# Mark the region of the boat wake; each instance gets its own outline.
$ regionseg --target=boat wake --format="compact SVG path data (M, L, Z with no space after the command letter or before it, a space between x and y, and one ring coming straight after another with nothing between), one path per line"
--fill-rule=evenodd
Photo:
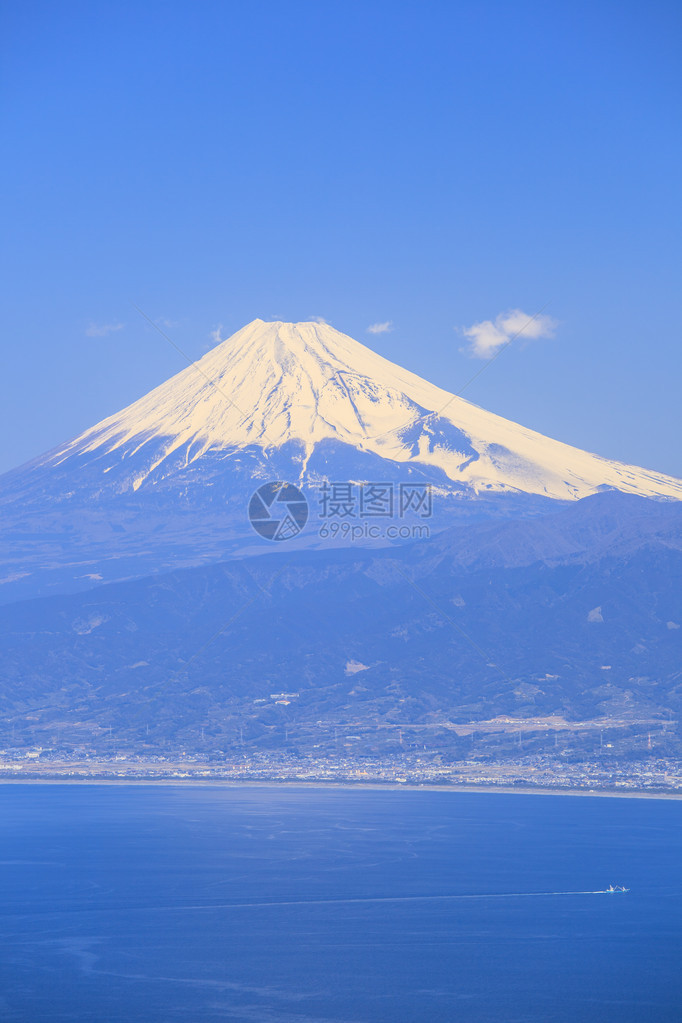
M359 904L383 904L394 903L484 900L530 898L542 898L580 896L592 896L627 893L630 889L622 886L612 886L597 890L580 890L531 892L479 893L362 897L328 899L274 900L251 902L220 903L177 907L178 908L195 910L208 909L245 909L289 907L298 906L327 906Z

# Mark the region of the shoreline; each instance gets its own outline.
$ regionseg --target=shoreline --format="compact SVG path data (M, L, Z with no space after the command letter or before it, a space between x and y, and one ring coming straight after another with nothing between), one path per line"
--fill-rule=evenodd
M220 788L267 788L330 789L356 791L430 792L482 794L561 796L608 798L654 799L673 801L682 800L682 792L670 791L649 791L642 789L624 790L538 787L476 785L470 784L446 784L394 783L309 780L250 779L151 778L73 778L51 777L0 777L0 785L65 785L139 787L144 786Z

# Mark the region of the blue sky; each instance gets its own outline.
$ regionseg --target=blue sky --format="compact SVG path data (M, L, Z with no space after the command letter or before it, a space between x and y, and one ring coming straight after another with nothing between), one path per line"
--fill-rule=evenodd
M318 316L447 389L457 390L484 364L466 353L462 329L517 308L557 320L553 338L514 344L464 392L469 400L549 435L600 453L682 476L680 444L680 65L678 57L682 11L677 3L647 2L334 2L29 2L6 6L2 25L4 130L9 152L2 168L5 220L1 471L38 454L129 403L186 364L135 311L135 302L191 356L202 355L217 327L223 338L254 317L300 320ZM367 326L385 321L394 329L373 336Z

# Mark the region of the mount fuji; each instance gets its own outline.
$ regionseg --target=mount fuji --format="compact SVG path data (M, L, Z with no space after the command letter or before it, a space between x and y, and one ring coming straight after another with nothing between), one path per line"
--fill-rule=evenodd
M682 480L606 459L543 436L482 409L396 365L326 324L253 321L199 360L133 404L44 455L0 478L1 531L9 556L0 572L0 602L88 588L94 585L271 550L251 529L246 512L250 495L263 482L286 479L303 490L312 505L314 492L325 481L429 483L434 492L434 527L443 528L464 517L527 516L610 489L650 498L682 500ZM313 530L308 530L285 546L320 546Z

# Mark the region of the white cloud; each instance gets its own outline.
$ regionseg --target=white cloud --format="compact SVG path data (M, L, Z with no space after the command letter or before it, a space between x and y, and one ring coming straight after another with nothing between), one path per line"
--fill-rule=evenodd
M92 338L99 337L104 337L123 328L125 324L119 323L99 324L91 323L85 331L85 335Z
M497 316L495 321L487 320L476 323L469 327L461 328L461 332L469 341L467 348L461 350L476 358L490 359L506 344L517 337L529 339L552 338L558 323L552 317L542 314L530 315L519 309L512 309Z
M491 321L489 320L475 324L468 328L463 328L462 332L470 342L469 347L462 350L477 358L489 358L503 345L509 340L508 335Z
M223 324L219 324L217 327L209 332L209 336L214 345L218 345L223 341L221 336L223 328Z
M320 316L310 316L310 322L314 322L323 325L329 325L327 320Z
M385 321L372 324L367 327L367 331L372 334L380 334L392 332L394 328L392 321Z

